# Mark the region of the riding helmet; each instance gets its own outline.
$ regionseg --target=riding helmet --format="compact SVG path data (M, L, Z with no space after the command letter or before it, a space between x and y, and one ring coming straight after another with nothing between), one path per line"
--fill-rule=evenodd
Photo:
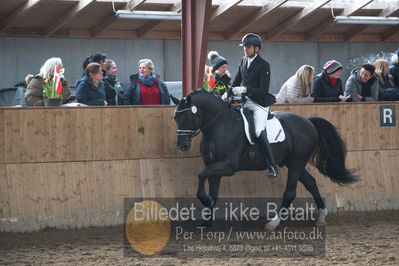
M241 44L240 42L239 46L243 46L252 45L256 47L257 45L260 49L261 47L261 38L257 35L253 33L247 33L242 39Z

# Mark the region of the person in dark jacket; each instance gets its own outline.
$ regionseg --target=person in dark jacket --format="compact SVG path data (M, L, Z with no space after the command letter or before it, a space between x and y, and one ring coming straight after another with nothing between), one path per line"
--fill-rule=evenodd
M106 99L109 105L116 105L121 104L121 97L120 93L124 94L122 90L121 92L121 85L117 78L117 69L118 71L116 64L113 60L107 58L106 63L106 73L104 74L104 78L103 80L107 83L113 88L116 93L115 97L113 98ZM112 95L114 94L112 91Z
M257 34L249 33L243 37L240 46L243 46L244 57L242 57L238 70L232 85L231 94L238 95L244 94L246 97L245 107L252 110L255 124L255 132L257 139L257 141L265 155L268 167L267 170L267 175L270 177L274 177L278 176L278 169L272 151L270 144L267 139L266 124L270 107L276 100L274 96L269 94L270 72L270 64L262 58L258 53L261 48L261 39Z
M76 94L77 100L80 103L93 106L102 106L107 105L105 98L105 88L103 80L103 73L100 64L96 63L89 63L85 70L85 75L78 81Z
M393 82L398 89L399 87L399 48L394 55L391 58L392 65L389 68L389 73L392 77L393 78Z
M342 81L340 77L342 66L338 61L334 60L330 60L325 63L323 68L323 72L319 73L313 80L313 91L311 96L314 97L314 102L344 102L348 100L351 96L344 96L343 94Z
M130 76L131 85L127 87L124 96L124 105L170 105L170 98L168 90L166 85L160 78L160 76L154 73L154 66L153 62L149 59L141 59L138 63L139 68L139 72L135 74Z
M228 64L227 60L223 57L219 55L217 51L210 51L208 54L208 58L210 61L212 65L211 69L211 73L214 79L214 84L209 84L209 91L211 91L217 95L221 96L226 92L227 92L230 86L231 80L230 73L229 75L228 68ZM210 83L209 79L207 83Z
M108 105L116 105L116 93L117 95L115 88L111 85L107 79L105 79L107 70L106 67L106 59L107 55L103 53L94 53L85 59L83 63L83 69L85 69L88 64L91 63L96 63L100 64L103 74L103 79L105 91L105 95Z
M375 75L378 80L377 85L378 83L378 100L381 101L399 101L399 88L394 85L393 81L393 77L388 73L389 67L388 69L389 64L387 60L383 59L378 59L375 63Z
M346 83L344 95L346 96L350 96L352 101L357 102L361 102L378 101L378 84L377 79L374 75L375 69L374 65L369 64L365 64L359 69L354 69L351 74Z

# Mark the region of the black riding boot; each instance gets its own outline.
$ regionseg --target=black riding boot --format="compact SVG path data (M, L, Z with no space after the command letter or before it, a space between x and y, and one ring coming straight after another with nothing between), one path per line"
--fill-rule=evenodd
M275 162L271 147L267 138L267 135L266 130L263 130L260 135L258 139L260 146L266 157L268 166L267 171L267 175L270 177L276 177L279 175L278 172L278 168Z

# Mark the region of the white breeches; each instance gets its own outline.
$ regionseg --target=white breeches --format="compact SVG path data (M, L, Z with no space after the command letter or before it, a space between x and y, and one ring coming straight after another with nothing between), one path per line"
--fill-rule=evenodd
M254 102L249 98L248 97L244 106L253 112L254 121L255 127L255 131L256 137L259 137L262 131L265 130L269 111L270 107L264 107Z

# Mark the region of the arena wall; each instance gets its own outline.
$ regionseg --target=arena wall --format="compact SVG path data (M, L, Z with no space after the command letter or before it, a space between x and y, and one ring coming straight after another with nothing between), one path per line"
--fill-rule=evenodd
M203 164L199 154L199 136L188 153L176 150L176 127L172 117L174 106L157 107L139 107L13 108L0 108L0 231L33 231L50 228L75 228L118 225L123 223L123 199L129 197L195 197L197 186L197 174ZM399 210L399 179L396 173L396 164L399 160L399 131L397 126L380 127L380 106L389 105L399 108L399 103L356 103L289 105L275 105L273 110L285 110L304 116L321 116L334 123L346 141L348 150L347 166L358 170L361 181L347 187L338 186L322 175L312 166L306 166L316 178L320 190L330 212L342 212L388 210ZM272 197L281 198L286 183L286 169L282 168L280 177L270 181L263 172L242 172L222 179L220 197ZM297 197L311 197L300 183Z

